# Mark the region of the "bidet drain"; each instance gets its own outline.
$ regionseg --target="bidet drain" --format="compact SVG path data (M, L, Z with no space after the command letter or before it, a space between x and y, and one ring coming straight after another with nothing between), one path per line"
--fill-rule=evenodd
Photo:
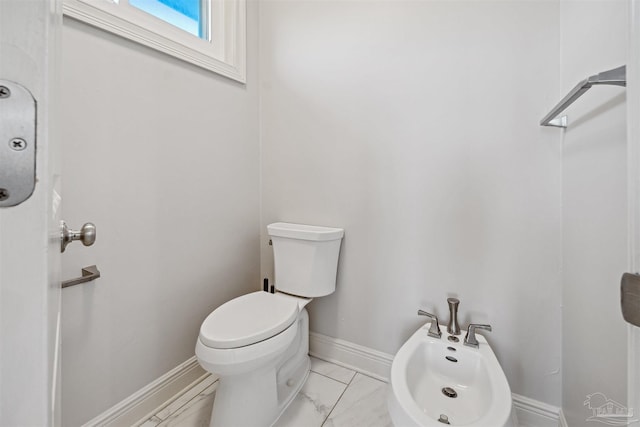
M450 398L455 398L457 397L457 393L453 388L449 387L446 387L442 388L442 393L446 396Z
M450 425L450 423L448 419L447 415L443 414L441 414L439 419L438 420L439 422Z

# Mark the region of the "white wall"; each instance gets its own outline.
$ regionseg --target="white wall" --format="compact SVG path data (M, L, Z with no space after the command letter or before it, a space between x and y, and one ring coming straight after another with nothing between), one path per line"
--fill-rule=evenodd
M69 226L78 227L85 221L95 222L99 234L94 247L86 248L74 242L63 256L63 278L77 277L82 267L96 263L103 277L93 283L63 290L63 426L76 426L86 422L192 356L199 328L206 315L221 303L259 287L259 169L257 75L257 4L249 3L248 82L245 86L69 19L64 24L62 65L64 108L62 116L64 151L64 216Z
M538 121L559 97L559 2L406 2L264 1L260 9L262 181L262 273L271 277L272 254L264 232L266 224L277 220L344 227L347 233L343 243L336 293L311 303L311 330L392 354L424 320L415 315L418 308L434 312L447 322L446 296L458 295L462 325L472 322L491 323L495 330L488 336L506 372L513 392L558 405L561 399L560 351L561 245L561 147L559 130L538 127Z
M593 88L568 110L569 126L563 137L563 262L564 266L563 289L563 410L570 426L587 425L586 419L592 412L582 404L589 393L602 392L609 398L626 405L627 360L626 327L620 312L620 278L627 265L627 200L626 119L625 88L600 86ZM566 93L579 81L589 75L622 65L626 62L627 34L627 2L623 0L601 1L563 1L561 5L562 52L562 94Z

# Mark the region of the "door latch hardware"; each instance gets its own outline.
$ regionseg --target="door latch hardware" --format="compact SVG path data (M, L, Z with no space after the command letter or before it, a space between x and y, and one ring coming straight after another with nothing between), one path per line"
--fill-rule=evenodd
M636 326L640 326L640 275L629 273L624 273L621 280L621 307L624 320L629 323Z
M0 79L0 207L9 207L17 205L28 199L34 191L36 179L36 101L26 88L17 83Z

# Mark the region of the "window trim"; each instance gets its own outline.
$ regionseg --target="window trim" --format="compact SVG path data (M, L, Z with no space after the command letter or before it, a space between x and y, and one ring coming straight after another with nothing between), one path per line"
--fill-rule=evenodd
M211 18L214 29L212 35L218 43L212 43L198 38L126 3L121 1L125 5L103 0L63 0L63 13L67 16L149 47L242 83L246 83L246 0L211 0L213 12Z

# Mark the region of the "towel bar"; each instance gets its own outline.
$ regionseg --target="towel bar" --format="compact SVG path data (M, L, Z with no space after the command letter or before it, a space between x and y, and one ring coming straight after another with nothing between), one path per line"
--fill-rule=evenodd
M594 85L612 85L626 87L626 66L624 65L619 67L591 76L581 81L540 121L540 126L551 126L567 128L567 120L566 116L555 118Z
M72 286L76 285L95 280L101 276L101 274L96 265L92 265L84 268L82 268L82 276L74 279L63 281L61 287L63 288Z

